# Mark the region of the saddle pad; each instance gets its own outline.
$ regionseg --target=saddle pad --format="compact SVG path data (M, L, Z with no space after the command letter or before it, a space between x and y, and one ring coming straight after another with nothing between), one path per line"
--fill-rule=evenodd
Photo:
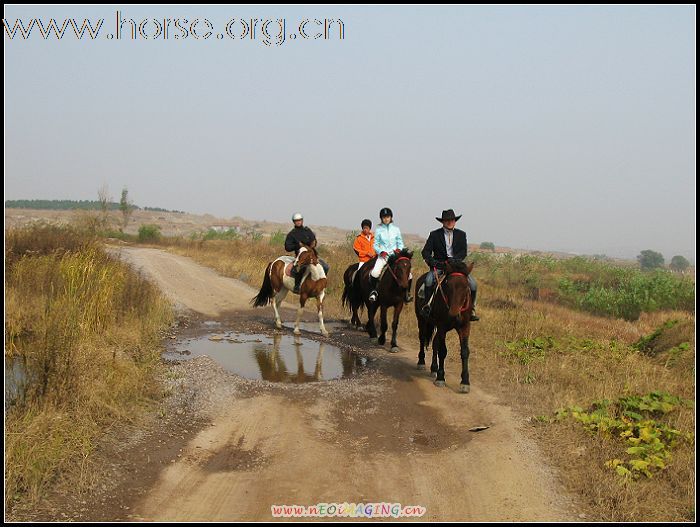
M292 265L295 259L295 257L285 255L279 257L275 259L272 263L273 264L278 261L282 261L285 264L284 273L287 276L291 276ZM273 268L270 266L270 270Z

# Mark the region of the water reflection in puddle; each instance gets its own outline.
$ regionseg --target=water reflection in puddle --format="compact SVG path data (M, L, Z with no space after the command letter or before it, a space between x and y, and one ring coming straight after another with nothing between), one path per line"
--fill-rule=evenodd
M227 370L247 378L274 382L303 383L351 377L360 372L367 364L367 358L325 343L290 335L276 334L272 336L257 334L227 333L217 333L181 341L163 355L165 359L180 360L205 355L215 360Z

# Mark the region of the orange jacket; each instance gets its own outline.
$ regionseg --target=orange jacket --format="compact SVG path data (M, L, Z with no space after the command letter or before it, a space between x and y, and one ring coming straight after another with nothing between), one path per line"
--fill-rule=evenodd
M359 258L360 262L366 262L373 258L376 254L376 253L373 247L374 243L374 234L370 232L369 241L364 234L360 233L356 238L353 244L353 248Z

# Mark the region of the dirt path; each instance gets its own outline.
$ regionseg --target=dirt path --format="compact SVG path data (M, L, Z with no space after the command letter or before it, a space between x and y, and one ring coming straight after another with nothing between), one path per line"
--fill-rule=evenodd
M454 391L459 379L453 374L446 388L434 388L430 375L414 369L416 350L404 345L396 356L364 344L369 355L378 357L376 370L353 379L295 386L270 384L255 385L242 396L232 396L216 409L210 423L183 445L182 456L161 471L155 483L133 509L134 517L153 520L271 520L271 505L293 504L308 505L325 502L373 503L388 502L427 507L425 519L479 521L563 521L576 519L572 504L559 488L535 444L520 429L522 419L476 386L468 396ZM219 275L185 258L154 249L120 248L121 254L155 281L179 305L210 317L268 317L271 325L272 315L266 310L249 311L247 302L254 292L245 284ZM468 429L482 424L491 427L475 434ZM330 338L340 344L345 334Z

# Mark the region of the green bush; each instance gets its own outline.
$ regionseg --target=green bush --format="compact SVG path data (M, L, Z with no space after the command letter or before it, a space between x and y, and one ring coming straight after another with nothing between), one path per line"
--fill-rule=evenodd
M139 242L154 242L159 240L161 236L160 230L159 226L151 224L145 224L140 226L138 233L138 238Z

